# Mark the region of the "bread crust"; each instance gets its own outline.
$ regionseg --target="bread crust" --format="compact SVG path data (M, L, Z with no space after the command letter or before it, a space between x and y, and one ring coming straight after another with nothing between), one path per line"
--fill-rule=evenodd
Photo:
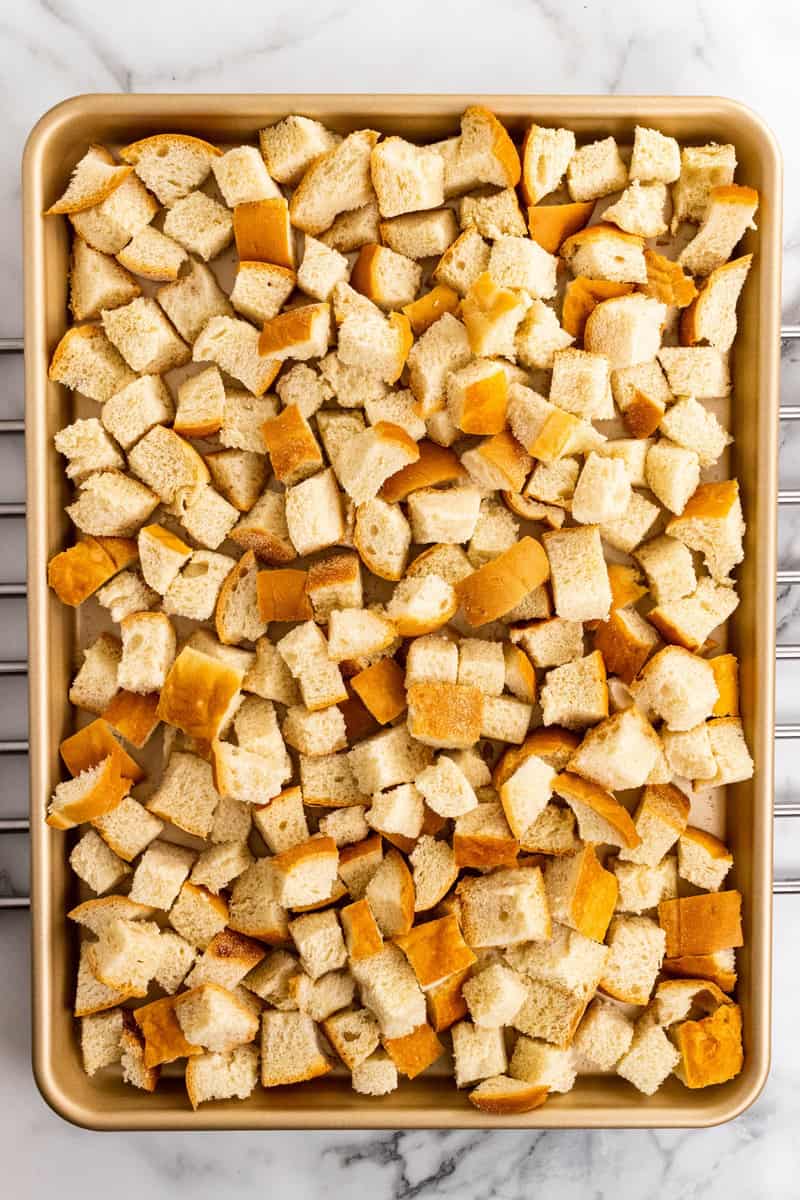
M585 936L603 942L615 908L618 892L617 878L601 865L591 844L587 844L579 853L579 869L575 880L569 907L572 927Z
M585 227L594 210L595 200L584 202L573 202L555 205L533 205L528 208L528 225L531 238L551 254L557 254L566 239Z
M238 256L241 262L267 262L293 271L296 264L292 231L289 219L289 206L284 197L267 199L236 205L233 214L234 234Z
M373 915L368 901L364 897L340 909L340 917L349 956L356 961L371 957L383 948L383 938Z
M379 497L390 503L394 503L405 500L413 492L420 489L465 479L467 474L455 453L451 450L428 440L422 440L417 445L419 456L417 460L402 468L384 482L379 492Z
M50 559L47 570L48 584L54 591L61 602L70 606L77 607L117 573L135 561L138 556L137 544L133 539L106 537L95 538L89 535L68 549L57 554Z
M318 443L308 422L302 415L296 405L290 405L277 416L262 424L262 434L275 476L284 484L292 485L323 467L323 460Z
M634 288L633 284L594 279L579 274L567 284L562 307L562 327L578 341L582 341L587 320L597 305L606 300L631 294Z
M647 275L647 282L642 288L644 294L670 306L686 309L698 295L698 290L691 276L686 274L678 262L671 260L651 249L647 248L644 252ZM684 317L682 315L680 327L682 333Z
M446 285L436 284L431 290L410 303L402 307L401 311L408 318L413 335L418 338L446 312L457 315L460 308L460 298L456 292Z
M274 621L287 622L303 621L313 619L313 611L306 589L308 572L291 567L266 571L259 571L257 578L257 592L261 620L267 623Z
M629 812L611 793L586 779L568 772L563 772L556 777L553 786L554 790L566 800L573 799L589 807L600 817L609 823L621 837L624 845L630 849L639 845L641 841Z
M696 1089L725 1082L740 1074L744 1060L742 1044L742 1016L739 1004L726 1004L719 1007L713 1014L698 1021L686 1021L676 1026L673 1032L674 1041L681 1054L681 1061L678 1072L686 1087Z
M426 996L430 1021L435 1032L442 1032L467 1015L468 1009L462 991L462 985L469 976L471 967L453 974L427 991Z
M456 592L465 617L471 626L477 627L502 616L516 606L526 595L545 582L550 576L549 561L542 545L533 538L526 536L509 549L456 584Z
M144 747L158 724L157 710L159 697L158 693L143 694L120 690L103 712L103 719L129 742L140 749Z
M423 682L412 684L407 690L409 733L420 741L445 748L468 748L480 739L483 703L480 691L476 687L440 682Z
M227 621L228 613L240 585L249 573L257 571L257 565L254 550L247 550L234 566L224 580L218 596L214 617L216 633L221 643L234 645L238 643L242 638L230 634L227 627ZM256 590L259 584L256 577Z
M394 720L404 712L407 706L405 690L405 673L400 665L391 657L385 657L351 677L350 684L370 713L383 726Z
M145 771L121 746L111 731L111 723L104 717L93 721L60 743L59 751L64 762L73 777L95 766L108 756L115 762L122 777L136 784L145 778Z
M100 760L101 771L90 789L81 796L46 816L46 823L52 828L66 830L85 822L91 821L113 810L129 792L132 785L132 779L122 776L119 759L114 754Z
M665 958L662 964L662 971L667 975L672 977L703 979L714 983L724 992L728 993L734 990L737 980L737 971L726 969L714 954L707 955L686 955L673 958Z
M739 699L739 663L735 655L727 653L708 660L713 672L719 695L712 710L712 717L736 717L740 716Z
M87 152L101 158L110 166L114 167L113 173L100 185L79 199L70 201L68 195L70 188L69 183L60 199L44 211L43 215L52 215L69 214L84 211L101 203L117 189L133 171L133 167L114 163L113 156L102 146L92 144Z
M512 1088L506 1092L481 1093L480 1086L468 1094L469 1101L480 1111L493 1116L519 1115L530 1112L542 1106L548 1098L549 1091L547 1087L534 1084L527 1084L523 1087ZM520 1081L508 1081L513 1084Z
M708 955L720 950L743 946L741 919L741 895L736 889L722 892L708 893L663 901L658 906L659 923L666 934L665 958L672 959L688 956Z
M477 960L476 956L464 940L456 916L448 915L414 927L407 934L396 936L394 940L404 952L423 991L444 979L473 965Z
M414 1079L440 1058L445 1053L445 1048L430 1025L426 1024L421 1025L405 1036L396 1038L383 1038L383 1045L400 1073L410 1079Z
M191 1043L186 1039L176 1016L176 996L168 996L135 1009L133 1015L144 1040L144 1067L151 1068L180 1059L204 1053L203 1047Z
M211 743L217 736L240 689L243 677L241 672L190 647L184 647L173 663L162 689L157 711L158 718L204 743Z

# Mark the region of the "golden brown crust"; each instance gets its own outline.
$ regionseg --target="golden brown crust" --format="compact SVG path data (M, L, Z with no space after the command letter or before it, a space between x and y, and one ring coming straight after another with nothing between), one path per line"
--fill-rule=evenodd
M464 940L456 916L449 915L413 927L408 933L394 937L394 941L403 950L423 990L451 975L472 966L477 960L476 956Z
M726 274L743 272L745 279L752 263L752 253L727 262L710 273L704 282L692 303L681 312L680 327L680 344L684 346L692 346L703 340L704 336L701 331L701 323L706 304L713 294L714 286L725 279Z
M388 502L393 503L405 500L413 492L420 489L466 478L466 472L456 454L450 449L427 440L423 440L417 443L419 455L417 460L402 468L385 481L379 492L380 497Z
M469 1101L482 1112L494 1116L518 1115L530 1112L542 1106L548 1100L549 1088L533 1084L513 1087L507 1092L494 1091L481 1093L479 1086L468 1094ZM516 1084L520 1081L509 1081Z
M548 726L534 730L519 747L513 746L506 750L499 760L493 771L492 782L497 791L528 758L534 755L540 758L557 771L562 771L580 743L580 736L572 731L556 726Z
M445 313L457 314L460 307L460 298L457 292L445 285L439 284L409 304L403 306L401 311L408 319L413 333L417 338L423 333Z
M240 671L187 646L177 656L168 674L160 696L157 713L160 719L202 742L212 742L217 736L220 728L230 711L231 704L241 687L242 675Z
M570 903L570 914L572 927L585 936L599 942L603 941L615 909L618 892L618 882L615 875L605 870L597 858L594 847L589 843L579 853L579 867Z
M708 660L713 672L719 695L711 714L715 717L736 717L740 716L739 699L739 664L736 655L727 653Z
M562 307L562 327L578 341L582 340L586 323L594 308L603 301L631 294L633 290L632 284L593 279L578 275L567 284Z
M628 810L610 793L588 780L568 772L563 772L557 776L552 787L564 799L577 801L592 809L597 815L610 824L622 839L625 846L631 848L638 846L641 841Z
M531 238L551 254L557 254L566 239L583 228L590 218L595 206L594 200L585 202L575 202L553 205L535 205L528 207L528 225Z
M426 1023L414 1029L411 1033L399 1038L383 1038L383 1045L394 1063L399 1073L410 1079L414 1079L440 1058L445 1053L445 1048L430 1025Z
M418 739L456 748L473 745L479 739L482 720L483 701L481 692L475 687L444 682L429 681L412 684L407 690L409 733Z
M457 867L484 870L499 867L516 867L519 850L519 843L513 836L510 830L507 836L478 832L469 834L461 833L456 829L453 836L452 845Z
M321 859L335 858L338 863L338 850L334 838L322 836L315 836L274 856L272 860L272 865L275 871L286 877L309 862Z
M736 889L724 892L708 893L663 901L658 905L659 921L666 934L665 958L672 959L680 957L712 954L719 950L743 946L741 919L741 895Z
M342 908L339 913L348 952L351 959L356 961L371 957L383 948L383 938L367 900L363 898Z
M476 448L481 457L503 475L503 489L516 493L521 493L532 465L530 456L526 448L521 445L508 429L484 439Z
M713 1014L698 1021L686 1021L676 1026L673 1032L674 1041L681 1054L680 1075L687 1088L695 1089L726 1082L739 1074L743 1066L742 1021L741 1009L738 1004L726 1004L719 1007Z
M683 522L689 520L725 520L738 499L739 489L738 479L701 483L688 501L681 514L672 518L665 529L668 534L680 529Z
M399 934L407 933L412 927L415 913L415 889L412 876L402 855L395 849L391 849L386 855L384 861L391 864L393 868L391 878L387 874L388 886L395 891L395 900L400 911L401 926L398 930Z
M502 616L516 606L523 598L549 578L550 571L548 558L540 542L531 537L523 537L518 543L456 584L456 593L465 617L472 626L477 627Z
M202 1047L191 1043L185 1038L175 1012L177 997L169 996L138 1008L132 1013L144 1040L144 1066L150 1068L182 1058L204 1053Z
M259 339L259 354L263 357L274 356L294 347L303 346L314 337L318 323L329 313L329 304L321 302L290 309L264 322Z
M61 742L59 749L62 759L73 777L95 766L108 756L116 762L121 775L136 784L146 777L144 770L121 746L111 731L111 723L104 715L81 729Z
M277 416L262 424L262 434L275 476L286 485L323 466L322 454L309 424L295 405L289 405Z
M47 815L46 822L50 827L62 830L73 828L75 825L94 820L113 810L129 792L133 781L121 774L119 758L115 755L110 755L100 761L101 770L92 787L81 796Z
M611 609L617 609L624 608L637 603L640 598L647 594L648 588L639 583L639 574L637 568L618 563L607 563L609 584L612 596Z
M663 822L680 832L685 829L690 810L690 802L683 792L673 784L652 784L645 787L640 802L639 809L649 810Z
M652 435L657 429L665 412L665 405L659 400L649 397L637 387L634 391L633 396L622 414L623 420L630 435L635 438L646 438Z
M708 832L699 828L688 826L681 833L681 840L691 842L704 850L712 859L727 859L732 861L732 855L725 843Z
M407 705L405 690L405 674L401 666L391 657L384 657L376 663L353 676L351 680L351 685L373 717L382 725L392 722L405 711Z
M641 292L671 307L685 308L690 305L697 295L697 288L691 276L686 274L678 262L671 260L651 249L645 249L644 254L647 273L647 283L641 286Z
M74 607L79 605L119 571L134 561L138 555L137 544L133 539L86 536L83 540L54 556L48 563L48 584L63 603Z
M119 690L103 713L103 719L129 742L140 749L145 746L159 722L157 712L159 693L142 694Z
M478 105L471 105L465 111L462 118L462 130L465 118L483 123L491 134L493 156L501 167L505 175L505 186L513 188L521 181L521 165L518 151L504 126L488 108Z
M682 978L693 978L706 980L715 984L724 992L732 992L736 986L737 975L735 970L730 970L723 966L715 955L686 955L673 958L665 958L662 964L662 970L666 975Z
M289 269L295 268L294 246L287 201L282 196L269 199L235 205L233 212L234 234L238 257L241 262L265 262Z
M290 622L313 619L313 612L306 590L308 572L299 569L286 568L268 571L259 571L257 579L257 591L260 617L266 623L273 621Z
M462 985L469 976L471 968L467 968L450 976L439 984L432 987L426 992L429 1016L433 1029L437 1032L442 1032L467 1015L468 1010L462 991Z
M218 596L214 617L216 634L220 642L224 644L236 644L241 639L237 637L231 637L228 632L227 623L228 610L243 579L250 573L257 571L257 565L254 550L247 550L233 567L224 580ZM258 584L256 579L256 589Z
M68 200L69 183L63 195L52 205L44 211L43 215L57 215L81 212L100 204L112 194L128 177L132 172L132 166L115 164L112 156L103 146L91 145L87 153L94 153L96 157L101 157L110 166L115 168L105 182L79 200L73 201Z
M612 608L608 620L597 624L594 637L594 647L602 654L608 674L618 676L626 683L630 684L643 668L654 647L652 642L640 640L627 624L623 610Z

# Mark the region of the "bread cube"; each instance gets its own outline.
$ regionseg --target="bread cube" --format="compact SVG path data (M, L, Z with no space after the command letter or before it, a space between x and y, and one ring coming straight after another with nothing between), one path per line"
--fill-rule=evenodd
M680 1060L680 1055L662 1028L643 1017L636 1024L632 1041L629 1049L618 1062L616 1068L617 1074L626 1079L647 1096L655 1093Z
M252 1045L241 1045L224 1054L217 1052L194 1055L188 1060L186 1068L186 1087L190 1102L195 1110L202 1102L235 1098L243 1100L250 1096L258 1080L258 1049Z
M504 236L526 237L527 229L514 188L506 188L489 195L482 194L465 196L459 205L459 217L462 230L474 228L482 237L495 241Z
M335 912L331 910L320 912L312 912L296 918L289 923L289 929L298 951L303 968L312 980L316 980L328 972L343 967L348 959L340 925Z
M227 295L220 287L213 273L205 264L191 258L189 273L158 289L156 294L159 303L184 340L194 343L213 317L233 317L233 308Z
M228 315L213 315L195 340L192 354L193 362L215 362L222 371L230 375L256 396L261 396L274 380L280 368L280 360L259 355L259 333L248 321L240 320Z
M423 834L418 840L409 857L413 870L413 879L415 894L415 912L428 911L441 901L458 878L458 869L452 849L448 843Z
M98 894L108 891L118 885L130 871L126 863L113 852L95 830L89 829L81 838L72 851L69 859L70 865L79 878L94 892Z
M298 554L303 555L312 553L342 541L345 533L342 512L342 499L337 487L333 471L329 469L320 471L308 479L289 488L286 497L286 521L291 541Z
M412 877L403 859L396 850L392 848L377 866L366 886L364 893L382 934L388 938L407 933L413 923L415 899Z
M609 953L600 984L603 991L622 1002L644 1005L649 1001L664 955L665 934L655 921L643 916L619 916L612 920L608 934Z
M467 943L473 948L514 945L526 941L549 940L551 933L550 913L542 875L539 868L505 868L482 877L464 878L456 889L461 904L462 926Z
M525 1001L527 993L524 981L516 972L500 963L493 963L465 981L462 988L470 1015L475 1025L488 1028L496 1028L513 1023L514 1018Z
M616 1006L596 998L590 1005L577 1031L573 1044L575 1053L600 1071L611 1070L630 1047L634 1030L633 1022Z
M573 1050L569 1048L559 1048L523 1035L517 1040L509 1069L512 1078L523 1080L556 1093L565 1093L571 1090L577 1075Z
M307 710L304 706L292 706L287 712L282 731L287 744L304 754L311 756L327 755L347 747L347 741L344 719L339 709L334 706L315 712Z
M258 1030L258 1020L231 992L214 983L207 983L179 995L175 1002L175 1014L185 1037L192 1045L204 1047L212 1052L227 1053L252 1041Z
M464 1087L471 1083L505 1072L508 1063L502 1029L474 1025L468 1021L460 1021L452 1027L453 1049L455 1064L456 1087Z
M212 941L225 927L228 923L229 914L227 901L223 897L214 895L204 887L187 882L182 885L177 899L171 909L169 915L170 924L189 943L201 949L206 949Z
M617 895L617 880L599 864L593 846L589 845L575 853L555 858L548 862L545 871L546 896L553 919L596 941L603 941L614 911Z
M278 902L287 909L309 906L324 900L330 895L337 875L338 853L334 839L322 836L312 838L277 854L272 863ZM303 949L298 941L298 948L303 958Z
M373 794L372 804L366 815L367 823L374 829L387 835L396 835L413 840L419 837L422 827L424 812L423 796L414 784L406 783L386 791Z

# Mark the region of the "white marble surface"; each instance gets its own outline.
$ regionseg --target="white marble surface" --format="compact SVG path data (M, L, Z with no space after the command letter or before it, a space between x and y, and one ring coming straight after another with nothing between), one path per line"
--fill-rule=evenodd
M44 110L69 95L89 91L454 91L715 93L734 96L765 116L782 142L786 163L784 320L800 323L800 134L797 123L800 7L785 0L762 0L758 7L723 0L652 5L630 0L587 4L569 0L404 0L322 0L251 2L68 0L9 0L0 10L0 91L3 122L0 165L0 338L21 332L21 258L19 242L19 158L27 132ZM362 1193L374 1199L444 1196L512 1200L546 1190L568 1200L590 1194L624 1200L641 1196L787 1200L797 1196L800 1051L795 1009L800 979L796 950L800 897L784 896L776 901L775 1041L773 1074L759 1102L738 1121L716 1130L692 1133L356 1133L155 1135L94 1135L70 1127L50 1112L38 1096L30 1074L27 916L0 914L0 1131L1 1193L29 1200L57 1192L68 1200L168 1195L187 1200L255 1196L265 1188L290 1200ZM23 681L4 681L0 697L0 738L25 735ZM23 764L5 759L0 788L0 814L13 817L26 811ZM776 828L777 873L800 875L800 828L784 820ZM0 416L22 415L21 374L18 362L0 358ZM779 718L800 720L800 667L780 667ZM20 498L23 485L19 446L0 452L0 500ZM21 604L0 608L0 658L22 652ZM778 796L797 798L800 747L783 744L778 753ZM800 425L784 429L781 465L784 486L800 487ZM23 575L21 521L2 527L12 550L0 556L0 583ZM24 838L5 839L0 869L9 871L16 889L27 887ZM782 640L800 641L800 588L779 598ZM800 566L800 524L787 512L780 526L783 566ZM800 344L785 348L784 399L800 403Z

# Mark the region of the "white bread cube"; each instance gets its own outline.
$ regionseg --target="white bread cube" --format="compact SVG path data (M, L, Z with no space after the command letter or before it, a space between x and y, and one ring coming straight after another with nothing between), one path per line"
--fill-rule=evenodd
M372 804L366 815L367 823L378 832L415 840L420 836L424 815L423 794L414 784L406 783L385 791L374 794L372 798Z
M285 753L268 759L250 750L225 742L215 741L212 745L212 760L215 786L220 795L235 799L245 803L257 804L276 796L291 776L291 768Z
M563 243L560 251L561 255L568 263L575 276L584 276L590 279L605 279L619 283L647 283L647 265L644 253L644 243L642 237L626 233L611 224L601 223L586 228L572 235Z
M490 247L474 227L469 227L456 238L442 255L434 271L433 278L437 283L451 288L463 297L478 277L487 270L490 256Z
M190 490L185 490L179 493L169 511L178 518L187 534L203 546L214 551L232 531L240 515L238 510L223 497L212 486L199 486Z
M577 1031L572 1048L577 1055L600 1071L611 1070L630 1047L634 1029L633 1023L619 1007L598 998L592 1001Z
M381 422L401 427L415 442L424 437L426 430L425 422L416 413L416 403L410 389L401 391L393 391L379 397L370 397L365 400L364 408L369 425L376 426Z
M133 571L122 571L95 593L98 603L103 607L107 608L113 622L118 623L131 614L143 612L153 607L158 599L158 594L146 585L139 574Z
M548 941L551 935L550 911L540 868L527 867L518 869L504 868L483 876L466 877L458 884L457 891L461 906L461 923L465 940L474 949L497 946L509 946L530 941Z
M87 209L70 213L70 220L76 232L85 242L96 250L108 254L115 254L122 250L138 232L150 223L158 211L158 204L136 176L131 173L101 202Z
M657 866L653 867L645 864L617 861L614 865L614 873L618 882L619 891L616 906L616 912L631 913L638 915L655 909L662 900L675 898L678 893L678 876L677 863L674 856L665 856Z
M233 220L230 211L217 201L202 192L196 191L176 201L165 216L164 233L205 261L215 258L233 239Z
M678 260L683 267L694 275L706 276L727 262L746 230L756 227L753 220L759 203L759 193L753 188L732 184L725 186L713 187L709 193L708 201L700 226L694 239L682 250Z
M124 161L133 164L137 175L158 198L161 203L168 207L204 182L210 173L213 160L223 152L203 139L182 134L159 133L122 147L120 154Z
M729 583L728 575L744 557L743 542L745 527L742 515L738 481L734 479L700 485L689 500L681 513L667 523L666 533L682 541L691 549L703 553L706 567L714 580L721 583Z
M292 114L273 125L259 131L259 141L261 153L272 178L279 182L293 186L299 182L306 170L319 155L330 149L340 141L339 136L328 130L319 122L306 117Z
M94 471L109 469L124 469L124 461L121 455L97 418L89 418L78 420L57 432L54 438L55 449L67 458L66 471L67 478L79 484Z
M479 516L467 550L470 563L476 569L495 559L513 547L519 538L519 523L500 500L485 498L481 502Z
M754 766L745 740L741 719L728 717L716 719L708 723L708 729L711 746L717 765L717 772L707 786L717 787L748 780L753 776Z
M325 402L333 397L334 391L327 379L321 377L317 370L304 363L297 363L279 377L275 389L284 408L295 406L302 417L308 420L320 409ZM328 354L322 363L327 363L332 356Z
M413 144L399 137L386 137L372 151L370 162L371 176L381 216L387 218L410 212L439 207L444 201L444 163L440 155L430 148Z
M328 468L288 488L286 495L286 521L291 541L298 554L306 555L339 543L344 535L341 495L337 487L334 472Z
M149 813L138 801L127 795L112 810L94 819L92 823L108 846L120 857L129 863L160 834L163 828L163 823Z
M457 238L459 230L455 214L451 208L442 208L435 211L406 213L380 223L380 238L383 243L396 252L413 259L421 259L441 256Z
M253 820L257 830L272 853L276 855L308 841L310 836L303 802L303 795L301 789L295 786L286 788L266 804L256 805L253 810Z
M678 840L678 872L681 878L686 880L694 886L707 891L719 891L727 874L733 866L733 856L726 846L718 839L700 829L688 827Z
M340 925L336 913L330 910L319 912L311 912L296 918L289 923L289 929L298 951L303 968L312 980L316 980L328 972L342 968L348 959Z
M666 232L667 224L664 218L667 198L667 189L665 184L661 182L640 183L637 179L632 181L615 203L604 210L603 220L612 222L625 232L645 238L657 238Z
M374 193L370 175L370 155L380 135L370 130L359 130L352 133L317 157L309 164L292 196L290 208L291 221L294 226L315 236L327 229L340 212L363 206L373 199Z
M308 295L320 301L326 301L330 299L336 285L341 282L346 282L350 275L350 266L345 256L322 242L306 234L304 245L304 256L297 273L297 285Z
M596 526L585 526L542 534L542 540L550 565L550 580L556 612L558 616L571 621L606 620L611 604L611 592L599 532Z
M216 984L207 983L179 995L175 1005L175 1015L186 1038L191 1044L203 1046L210 1051L226 1053L253 1040L258 1030L258 1019L230 992Z
M490 194L476 194L465 196L459 206L459 218L462 230L473 228L484 238L495 240L505 236L512 236L524 238L527 234L526 224L513 188L506 189Z
M452 849L447 841L436 839L428 835L421 835L409 857L412 866L415 897L415 912L428 911L440 903L458 878L459 870Z
M409 385L419 405L420 415L426 417L444 405L447 377L449 373L466 366L471 357L470 343L465 326L450 313L445 313L414 342L408 355Z
M156 424L165 423L172 419L174 409L170 393L159 375L143 375L116 392L103 406L100 418L104 427L126 451Z
M195 342L210 320L218 316L233 316L233 308L227 295L220 287L211 269L195 259L190 259L190 269L187 274L159 288L156 295L159 303L177 330L187 342Z
M438 575L420 577L407 577L396 585L386 609L387 616L394 624L398 634L404 637L413 636L434 632L446 624L459 607L455 589Z
M458 645L444 636L430 634L412 639L408 644L406 667L406 687L418 682L433 681L456 683L458 668Z
M714 346L693 346L689 347L662 347L658 354L659 361L666 374L671 391L677 396L692 397L698 399L728 396L731 389L729 367L723 355Z
M600 526L601 537L609 545L627 554L631 554L652 530L660 514L660 509L639 492L632 491L628 504L622 516L603 522Z
M571 130L545 127L534 123L527 128L523 141L522 188L524 198L529 205L536 205L545 196L556 190L560 186L570 160L575 151L575 135Z
M697 489L700 476L700 463L697 453L692 449L677 446L666 438L661 438L648 449L645 470L648 486L665 507L674 513L682 513L688 501Z
M190 882L203 887L216 894L228 886L254 862L245 842L228 842L210 846L200 854L191 872Z
M104 471L88 476L81 485L75 501L65 509L72 521L82 532L97 537L109 536L116 537L134 536L157 506L158 498L155 493L131 477L116 471Z
M493 241L488 266L488 272L495 284L500 288L523 289L534 299L551 299L556 293L556 280L557 258L528 237L502 236Z
M173 280L177 279L181 266L188 258L186 251L179 243L155 229L152 225L147 225L136 233L130 242L117 255L118 262L136 274L157 281ZM114 307L114 304L105 304L101 307Z
M536 667L545 668L560 666L582 657L584 652L583 627L582 621L568 620L557 617L546 620L535 621L511 630L511 640L522 647Z
M451 1028L455 1066L456 1087L461 1087L505 1072L508 1065L502 1028L474 1025L468 1021L460 1021Z
M277 854L272 861L274 883L279 903L286 908L300 908L324 902L330 895L337 875L338 851L335 844L331 838L317 836ZM306 929L307 934L317 927L310 925ZM338 928L335 918L331 930ZM303 951L298 940L298 947L303 958ZM307 914L312 917L325 914Z
M527 368L552 370L555 353L569 347L575 338L560 326L556 313L551 307L540 300L534 300L517 330L515 341L516 360Z
M66 332L53 353L48 372L49 379L101 402L105 401L133 381L134 376L125 360L99 325L85 324L72 327Z
M412 493L408 498L408 510L414 542L423 544L438 543L466 543L473 537L480 514L481 494L475 487L457 487L446 489L422 488Z
M378 242L380 238L380 216L376 200L373 199L367 203L353 210L340 213L326 231L319 235L321 242L344 254L360 249L365 244Z
M476 638L467 638L460 642L458 651L459 659L457 683L478 687L485 696L500 696L503 692L505 680L505 661L502 644L489 642Z
M189 360L191 352L167 320L158 304L151 298L139 297L128 304L104 311L101 316L106 335L132 369L138 373L158 373L183 365Z
M481 736L488 738L519 744L523 742L528 731L533 713L532 705L510 696L484 696L481 721Z
M655 655L646 665L631 686L631 691L640 707L652 718L662 719L669 730L688 730L711 716L719 694L713 671L708 661L679 646L668 646Z
M205 550L193 551L189 560L170 584L164 596L164 611L171 615L190 617L196 620L206 620L210 618L216 605L223 584L236 562L227 556Z
M352 437L337 460L337 476L342 487L356 504L362 504L374 498L387 478L419 459L419 450L413 439L397 425L381 422Z
M646 1095L654 1094L680 1061L680 1055L662 1028L645 1016L637 1022L630 1047L617 1064L616 1070L619 1075L633 1084L640 1091Z
M634 132L634 142L629 172L630 179L645 182L660 182L668 184L677 180L681 172L681 162L680 149L676 139L665 135L656 129L637 125Z
M584 348L589 352L605 355L613 371L653 361L661 345L662 328L666 321L667 307L658 300L636 293L609 299L597 304L587 319L584 331Z
M84 941L81 945L74 1008L74 1016L83 1018L115 1007L133 996L133 989L117 989L103 984L95 975L90 958L91 944Z
M565 411L588 420L607 419L613 416L613 402L610 394L609 373L610 367L609 360L603 355L570 348L557 352L554 356L549 398L550 402Z
M84 652L84 660L71 685L69 693L70 702L77 707L86 709L99 715L107 708L119 689L118 671L122 653L121 644L118 639L106 634L101 634Z
M583 146L574 151L569 161L567 172L567 179L570 195L573 201L588 201L608 195L625 187L628 177L628 171L620 155L617 144L612 136Z
M142 997L146 995L150 981L158 968L162 952L159 927L151 921L118 919L111 922L101 930L97 940L90 948L88 957L91 968L99 981L109 987L132 992L136 996Z
M207 323L195 341L192 353L193 362L215 362L220 369L230 375L256 396L262 395L274 379L279 369L279 361L274 358L260 356L258 347L259 333L249 322L224 315L214 315Z
M115 888L131 870L125 862L114 853L94 829L89 829L81 838L72 851L69 858L70 866L77 876L97 895Z
M426 1022L425 998L412 968L398 946L388 942L379 952L365 959L351 961L351 968L360 990L362 1001L375 1015L385 1038L404 1037Z
M649 588L658 605L693 594L697 582L690 550L686 545L674 538L662 535L645 543L638 548L635 555L637 561L644 570Z
M667 410L659 426L661 432L674 443L695 452L698 456L701 467L711 467L719 458L725 449L733 440L714 415L691 396L680 399Z
M689 804L683 793L671 784L660 786L649 785L645 788L635 814L634 822L640 841L636 846L623 848L619 855L621 862L634 862L655 868L672 848L686 827L689 813Z
M239 1099L244 1100L250 1096L257 1083L259 1057L257 1047L248 1044L239 1046L224 1054L217 1052L194 1055L188 1059L186 1069L186 1086L190 1102L195 1110L201 1103L213 1100Z
M435 763L421 771L416 780L416 784L429 807L435 812L444 817L457 817L476 808L478 803L474 788L456 763L445 755L439 755Z
M586 656L548 670L540 695L543 723L547 725L556 724L572 729L578 729L594 724L608 715L608 692L605 667L602 656L598 650Z
M241 803L230 798L220 798L215 811L209 837L209 841L214 844L229 842L245 843L251 830L252 820L251 806Z
M600 983L602 990L613 997L626 1003L647 1004L663 959L667 936L656 921L644 916L617 916L612 919L608 934L609 953Z
M275 700L288 706L300 702L300 693L298 687L276 646L266 638L260 638L256 644L256 656L254 664L248 669L242 686L245 691L252 692L266 700Z
M238 204L253 202L280 196L281 192L269 174L264 160L258 150L251 146L237 146L227 151L221 157L212 159L212 171L227 206L232 209Z
M397 1088L399 1080L397 1067L388 1054L382 1051L376 1051L359 1063L355 1064L352 1069L351 1079L353 1090L359 1094L371 1096L381 1096L389 1094Z
M700 147L683 147L680 153L680 177L673 191L674 212L672 226L674 232L682 221L700 222L706 214L711 188L732 184L737 163L735 148L732 144L722 145L711 143Z
M478 277L462 300L462 315L473 354L490 357L499 355L510 359L514 358L516 332L531 302L527 292L498 288L488 271Z
M117 164L107 149L101 146L91 146L74 168L66 189L60 198L46 210L46 215L65 214L82 211L98 204L119 187L130 174L130 168Z
M115 1008L107 1011L81 1017L81 1048L84 1071L90 1077L104 1067L113 1065L120 1061L122 1050L120 1041L123 1030L122 1010Z
M732 587L715 584L710 577L704 576L699 579L695 592L689 596L652 609L647 617L667 641L673 642L695 651L703 646L711 633L736 610L739 602L737 594Z
M256 323L266 322L276 317L293 290L296 282L296 275L291 269L270 263L244 261L238 264L235 282L230 294L230 299L234 309L243 316Z
M390 728L360 742L347 756L360 789L366 794L373 794L401 783L412 782L431 761L432 757L430 750L411 738L406 727L401 725Z
M662 743L668 765L673 774L686 779L702 781L712 779L716 773L716 763L713 754L706 724L703 722L685 731L675 732L666 729L661 732Z
M132 900L157 908L168 909L172 906L194 862L196 856L193 851L162 841L154 841L148 846L137 865L129 895Z
M595 726L586 733L581 744L569 760L568 769L610 791L643 786L661 753L660 741L648 721L637 708L631 707L616 713Z
M566 1093L573 1087L577 1073L572 1048L558 1048L543 1041L524 1036L517 1039L509 1070L512 1077L543 1087L554 1093Z
M502 784L499 789L500 799L510 828L517 839L523 839L527 831L545 809L551 797L553 785L556 775L552 768L533 753L525 759Z
M357 843L369 836L369 830L365 817L365 808L361 806L354 806L333 811L320 819L319 826L319 832L325 836L333 839L339 848Z
M288 709L282 727L283 736L287 744L304 754L313 757L330 754L347 747L347 740L344 719L340 711L335 705L312 713L303 706L294 706Z
M498 1028L511 1023L526 999L527 991L524 982L517 972L500 963L492 963L465 981L462 990L469 1013L476 1026L488 1028Z
M165 613L138 612L126 617L122 622L121 629L123 650L118 673L118 685L131 692L146 693L158 691L163 687L167 673L174 660L177 644L175 630Z
M629 474L623 461L617 458L611 458L591 452L586 458L573 495L571 509L573 518L577 523L602 525L624 515L632 497Z

